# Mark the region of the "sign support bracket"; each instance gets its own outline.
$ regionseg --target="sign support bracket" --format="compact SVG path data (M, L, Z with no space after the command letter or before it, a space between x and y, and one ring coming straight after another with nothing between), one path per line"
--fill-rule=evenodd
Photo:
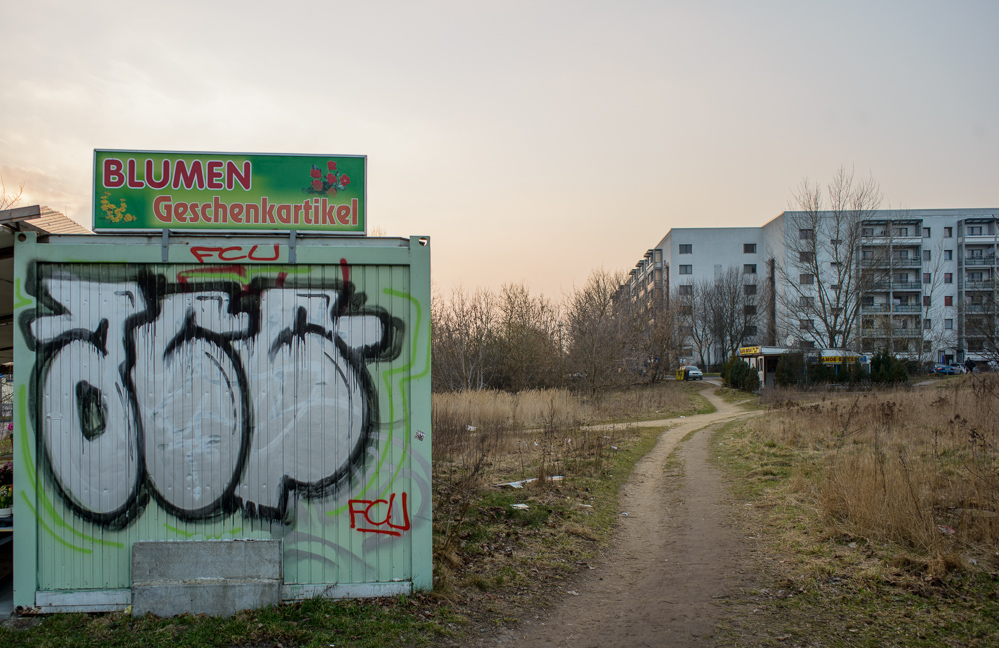
M297 242L297 230L292 229L289 233L289 263L296 264L297 260L296 248Z
M168 254L169 238L169 229L163 229L162 234L162 262L167 264L169 256Z

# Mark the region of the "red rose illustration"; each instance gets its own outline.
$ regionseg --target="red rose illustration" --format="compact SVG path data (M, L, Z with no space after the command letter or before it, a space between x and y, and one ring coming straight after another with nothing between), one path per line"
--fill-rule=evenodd
M342 174L340 178L340 183L345 186L351 183L349 176L345 174Z
M334 174L329 172L326 176L326 182L330 184L335 184L336 182L336 178Z
M337 167L336 162L332 161L328 161L327 166L329 171L335 171Z
M316 179L312 181L312 187L316 190L322 190L323 186L322 180L318 179Z
M315 178L319 178L321 177L321 173L320 169L316 168L312 168L310 172L311 177Z

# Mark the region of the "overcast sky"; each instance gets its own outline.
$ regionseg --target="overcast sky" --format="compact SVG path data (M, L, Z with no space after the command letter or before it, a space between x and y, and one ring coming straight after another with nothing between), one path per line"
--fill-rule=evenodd
M759 226L787 208L791 190L805 177L825 184L841 165L877 179L885 194L885 208L999 207L999 1L772 1L378 2L141 2L61 2L0 0L0 24L4 25L0 114L0 171L9 191L24 183L23 204L44 204L90 225L93 148L368 155L368 225L394 235L430 235L434 280L441 291L521 282L556 299L597 269L627 270L673 226Z

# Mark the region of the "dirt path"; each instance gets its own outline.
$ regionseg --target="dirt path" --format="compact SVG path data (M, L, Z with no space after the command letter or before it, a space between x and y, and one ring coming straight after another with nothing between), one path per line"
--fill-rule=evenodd
M714 396L714 388L701 392L717 407L717 413L640 424L649 425L680 424L664 432L655 448L640 461L623 492L621 526L616 533L613 547L568 592L566 598L547 615L523 619L518 628L501 633L483 645L538 648L556 646L588 647L681 646L711 645L704 638L710 634L720 614L719 602L745 582L738 568L747 551L738 532L729 526L727 495L717 470L707 462L710 428L725 421L752 415ZM680 449L683 477L664 471L667 458L684 436L695 430L701 430ZM682 480L682 489L675 490L677 480Z

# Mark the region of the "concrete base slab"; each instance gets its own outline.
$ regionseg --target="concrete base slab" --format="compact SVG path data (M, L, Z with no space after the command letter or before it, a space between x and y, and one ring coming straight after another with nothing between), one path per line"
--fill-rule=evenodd
M194 614L203 613L215 616L229 616L241 610L259 608L280 603L282 582L282 543L278 540L229 540L225 541L138 542L133 545L132 562L132 613L138 615L150 612L159 616L173 616L187 612Z

